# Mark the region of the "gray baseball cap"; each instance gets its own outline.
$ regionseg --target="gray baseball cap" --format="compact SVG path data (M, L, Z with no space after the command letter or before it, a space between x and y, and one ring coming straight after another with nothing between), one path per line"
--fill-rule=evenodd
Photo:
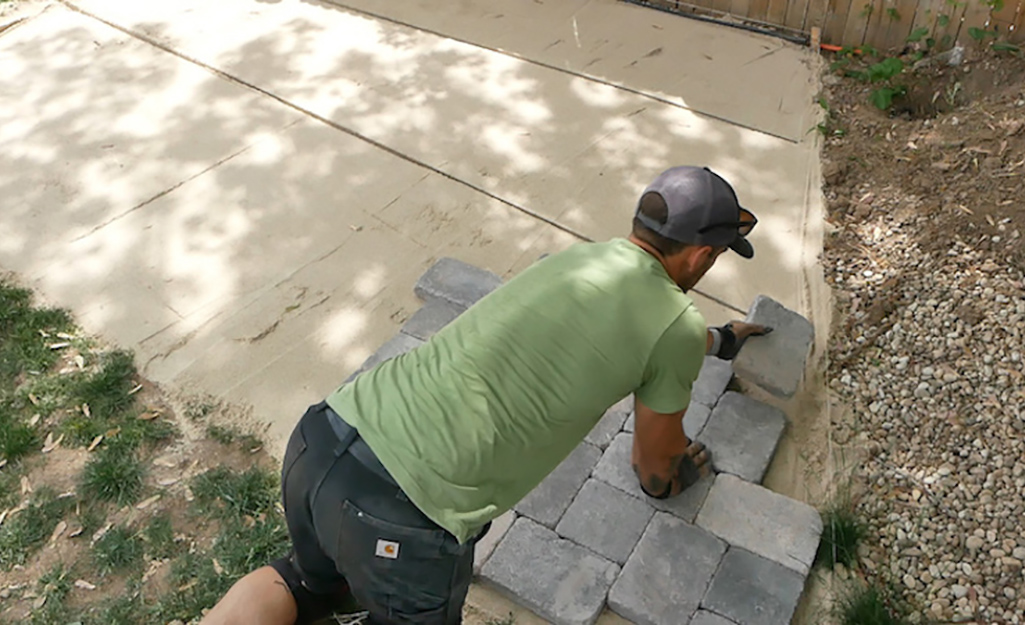
M644 226L666 238L688 244L730 248L745 258L752 258L754 253L751 243L745 238L757 222L757 218L749 211L741 207L733 189L726 180L705 167L680 166L669 169L662 173L645 189L639 202L636 216ZM658 194L669 210L664 224L640 212L641 205L651 199L650 194Z

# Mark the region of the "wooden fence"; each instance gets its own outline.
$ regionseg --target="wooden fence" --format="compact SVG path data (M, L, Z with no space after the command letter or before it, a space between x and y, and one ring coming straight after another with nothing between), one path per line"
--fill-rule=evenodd
M956 41L966 45L976 45L979 37L984 42L999 41L1013 43L1025 43L1025 0L629 0L662 9L776 32L790 38L808 40L813 28L821 30L821 43L855 47L867 44L880 49L901 48L912 34L928 33L921 39L932 38L939 47L951 47Z

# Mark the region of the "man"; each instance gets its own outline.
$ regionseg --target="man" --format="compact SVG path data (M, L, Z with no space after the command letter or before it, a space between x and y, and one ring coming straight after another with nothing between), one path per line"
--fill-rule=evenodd
M676 167L661 174L642 194L629 239L578 245L536 263L464 313L418 349L376 366L308 410L295 429L285 453L282 477L283 498L293 549L292 554L241 579L202 622L207 624L310 623L328 614L339 599L349 593L368 611L371 624L458 624L472 574L473 546L494 520L525 496L577 446L610 406L632 392L635 398L634 467L645 493L657 499L676 495L710 472L709 452L683 434L682 418L706 353L732 359L748 337L772 329L738 322L710 329L687 294L727 248L751 259L754 250L745 237L758 220L739 205L731 185L706 168Z

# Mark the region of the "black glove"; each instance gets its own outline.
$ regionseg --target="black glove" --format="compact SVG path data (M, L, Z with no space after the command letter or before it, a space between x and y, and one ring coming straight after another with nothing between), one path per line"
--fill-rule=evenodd
M718 331L720 336L720 344L718 352L715 355L721 359L728 360L732 360L738 354L746 340L751 336L759 336L768 334L772 331L772 327L766 327L763 332L755 334L747 335L738 338L733 329L733 323L731 322L714 329Z

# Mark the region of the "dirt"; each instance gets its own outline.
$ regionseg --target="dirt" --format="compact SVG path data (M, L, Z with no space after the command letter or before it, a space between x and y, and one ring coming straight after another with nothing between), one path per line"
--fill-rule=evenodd
M828 220L835 231L827 246L872 257L871 249L861 249L844 233L844 228L869 220L877 211L888 211L899 219L916 220L925 216L914 238L927 251L948 249L955 236L974 240L984 249L1005 257L1020 268L1025 262L1025 248L1019 240L1025 228L1022 200L1025 183L1025 62L1022 58L969 51L963 64L954 68L942 63L932 64L911 77L908 96L898 99L889 113L878 110L868 100L873 87L854 80L834 78L824 93L834 120L831 130L839 129L843 136L831 136L825 141L823 169ZM873 315L883 317L894 303L884 298L876 302Z

